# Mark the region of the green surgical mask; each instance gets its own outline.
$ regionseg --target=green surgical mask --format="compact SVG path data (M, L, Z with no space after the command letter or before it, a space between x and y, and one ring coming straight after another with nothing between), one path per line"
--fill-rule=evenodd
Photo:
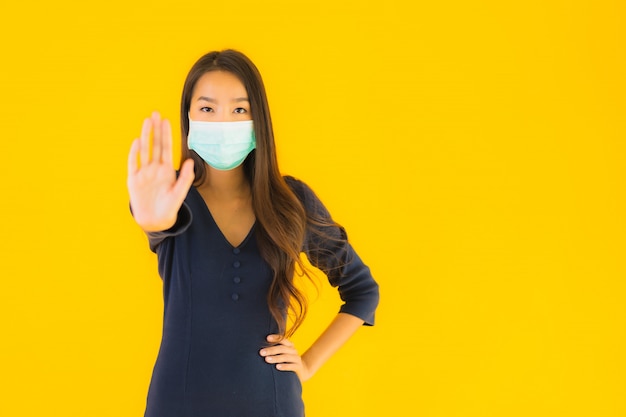
M196 152L207 164L216 169L221 170L231 170L241 165L250 152L256 148L256 142L252 120L231 122L215 122L193 121L189 117L188 148Z

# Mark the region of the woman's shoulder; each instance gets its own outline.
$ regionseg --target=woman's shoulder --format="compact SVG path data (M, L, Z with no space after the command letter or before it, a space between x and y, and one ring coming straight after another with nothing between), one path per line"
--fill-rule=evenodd
M311 188L307 184L301 180L290 175L284 175L283 177L286 183L294 194L295 194L302 203L306 205L307 201L316 200L315 194Z
M292 191L300 201L309 215L320 218L326 218L330 216L326 208L312 188L303 181L292 176L288 175L284 175L283 178Z
M305 184L304 183L304 182L299 179L294 177L290 175L283 175L283 178L288 185L292 188L298 187Z
M289 187L292 191L298 194L306 189L310 188L301 180L290 175L283 175L283 178Z

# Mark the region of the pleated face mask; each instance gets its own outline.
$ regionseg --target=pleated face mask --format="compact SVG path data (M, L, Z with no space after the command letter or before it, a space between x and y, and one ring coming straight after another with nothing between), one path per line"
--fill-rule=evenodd
M195 151L207 164L216 169L221 170L231 170L241 165L250 152L256 148L256 142L252 120L229 122L215 122L193 121L189 117L189 122L188 145L189 149Z

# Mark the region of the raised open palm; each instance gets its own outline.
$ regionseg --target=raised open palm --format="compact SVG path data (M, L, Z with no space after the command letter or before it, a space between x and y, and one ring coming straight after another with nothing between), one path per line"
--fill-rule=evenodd
M128 159L128 171L127 184L130 196L130 203L134 218L141 228L146 232L166 230L175 224L178 212L194 179L193 160L189 159L182 164L178 178L172 164L172 142L171 127L169 121L161 118L155 111L150 118L144 120L140 139L133 140ZM152 133L152 150L150 150L150 137Z

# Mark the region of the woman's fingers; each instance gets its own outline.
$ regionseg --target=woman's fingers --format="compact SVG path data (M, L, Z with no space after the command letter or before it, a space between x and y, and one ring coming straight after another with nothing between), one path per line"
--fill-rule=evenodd
M142 167L147 165L149 161L150 157L150 135L152 127L152 118L146 118L143 123L139 144L140 163Z
M134 175L138 169L138 159L137 161L139 151L140 141L139 139L135 139L132 143L129 153L128 160L128 176Z
M279 344L261 349L260 355L266 358L266 361L272 363L295 362L299 361L300 357L292 342L287 338L278 341L279 337L278 335L271 335L267 337L268 341L275 341Z
M278 364L279 363L287 364L288 363L299 364L301 360L300 356L296 353L284 353L282 354L277 354L270 356L265 357L266 362Z
M155 111L152 114L153 136L152 153L152 160L158 163L161 162L162 152L163 129L162 122L161 118L159 113Z
M194 161L191 159L187 159L182 165L179 172L179 176L172 190L173 195L177 205L179 208L182 204L193 182L195 176L193 168L194 166Z
M172 140L171 125L167 119L162 119L159 113L155 111L150 118L145 119L142 128L141 136L139 142L139 157L141 166L145 166L152 161L158 163L162 162L171 167L172 163ZM152 143L149 142L152 137Z
M159 160L168 166L172 166L172 135L170 122L166 119L162 119L162 137L160 147L160 159L156 159Z
M288 346L294 346L294 345L289 339L285 338L281 338L281 336L277 334L271 334L267 336L266 340L271 343L276 343Z
M268 342L278 343L272 346L261 349L259 353L264 358L267 363L274 364L277 370L282 371L291 371L297 374L298 378L302 381L308 380L311 376L311 375L305 362L294 345L290 340L285 338L281 339L279 335L272 334L267 337Z
M276 363L276 368L281 371L290 371L298 373L299 369L300 369L300 365L295 363L278 363L277 365Z
M193 160L186 161L182 164L178 180L172 162L172 150L171 127L167 120L163 120L158 112L154 112L150 117L144 120L140 138L133 141L128 157L128 174L127 183L133 215L138 224L146 231L164 230L175 224L176 216L194 180Z

